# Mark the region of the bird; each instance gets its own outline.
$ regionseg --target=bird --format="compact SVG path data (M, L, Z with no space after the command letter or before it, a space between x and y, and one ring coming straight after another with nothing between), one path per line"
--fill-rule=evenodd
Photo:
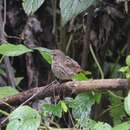
M72 80L75 74L76 75L78 72L79 74L82 70L80 65L74 60L68 56L65 55L62 51L58 49L53 49L51 53L52 53L52 60L51 69L55 77L60 80L64 81L68 80Z

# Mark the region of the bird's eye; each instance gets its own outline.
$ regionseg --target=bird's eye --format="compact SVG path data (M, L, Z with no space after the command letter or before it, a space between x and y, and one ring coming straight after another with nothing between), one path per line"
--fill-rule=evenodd
M69 64L71 62L68 60L66 60L66 63Z

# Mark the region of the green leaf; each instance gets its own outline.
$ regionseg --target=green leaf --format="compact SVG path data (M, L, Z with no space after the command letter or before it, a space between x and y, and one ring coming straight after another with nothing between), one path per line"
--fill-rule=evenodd
M2 44L0 47L0 54L6 56L18 56L28 52L32 52L32 50L21 44L17 45L12 44L8 43L4 43L6 44Z
M130 65L130 55L128 55L126 59L126 63L129 67Z
M127 79L130 78L130 72L128 72L127 71L126 76Z
M82 130L80 129L85 130L93 130L93 127L96 123L97 122L89 118L83 118L85 119L81 122L80 120L77 120L77 122L75 126L77 128L81 128L78 130Z
M19 93L16 89L9 86L4 86L6 87L0 87L0 99L10 96L15 95Z
M23 0L23 3L22 4L24 9L26 13L26 14L31 15L36 11L37 11L38 8L43 4L45 0Z
M63 26L70 20L75 17L79 14L84 11L98 0L60 0L60 5L62 20L62 26Z
M74 75L73 80L76 81L88 80L88 79L85 74L81 72L82 73L77 73L79 74Z
M81 123L85 118L89 118L89 116L91 109L92 105L95 103L95 99L94 98L91 94L87 93L81 93L79 94L78 94L74 100L73 100L69 106L70 107L72 108L72 112L75 119L81 120Z
M125 67L121 67L119 70L120 72L125 73L128 71L128 66L123 66Z
M0 75L2 76L6 76L6 73L4 69L2 68L0 68Z
M125 98L124 103L124 107L126 112L130 117L130 91L129 91L128 96Z
M53 104L44 104L43 107L43 114L46 116L50 115L48 114L53 114L51 115L56 116L60 118L62 117L62 110L63 110L60 103L56 104L55 105Z
M121 72L125 74L126 78L130 78L130 70L129 66L125 66L123 67L122 67L118 70Z
M125 117L126 116L124 108L123 103L121 99L118 99L112 96L109 96L109 99L111 103L111 107L109 104L110 111L111 117L112 115L114 125L120 124L122 121L124 116ZM119 92L117 92L115 93L119 95L120 93L120 95L123 93Z
M130 130L130 121L129 121L122 123L114 127L112 130Z
M61 107L65 113L66 111L67 113L68 109L64 101L60 101Z
M101 100L102 96L102 94L98 92L95 92L97 93L93 93L95 94L93 95L96 103L99 104Z
M112 130L112 128L109 124L101 122L99 122L94 125L93 130Z
M20 83L24 78L25 77L17 77L15 78L16 82L16 86L18 86Z
M37 130L40 125L41 118L38 112L30 107L28 106L21 106L19 107L12 112L9 117L9 122L7 126L6 130Z
M46 48L40 47L36 47L38 48L34 48L34 49L39 51L42 57L50 64L52 63L52 59L51 50Z
M81 128L83 128L83 130L93 130L93 127L96 123L97 122L91 119L85 119L81 122L79 122L80 129Z

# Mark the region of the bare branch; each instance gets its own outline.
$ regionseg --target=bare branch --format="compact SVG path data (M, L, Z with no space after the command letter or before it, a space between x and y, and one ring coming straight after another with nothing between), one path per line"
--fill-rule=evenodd
M101 79L99 80L78 81L71 81L60 84L61 83L53 83L50 85L34 88L20 93L17 95L8 97L2 100L2 102L0 102L0 106L4 106L3 101L8 103L11 104L19 104L25 101L29 98L35 94L36 94L33 99L38 98L43 98L51 96L53 96L54 92L58 95L64 94L64 96L70 96L74 93L76 94L82 92L94 90L122 90L127 89L129 88L129 84L127 79Z

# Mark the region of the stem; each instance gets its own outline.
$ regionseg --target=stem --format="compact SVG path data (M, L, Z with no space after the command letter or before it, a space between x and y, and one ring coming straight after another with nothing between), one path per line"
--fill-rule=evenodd
M118 104L114 106L112 106L104 110L98 117L99 118L101 118L104 114L112 109L119 107L124 104L122 103L120 104Z
M57 19L56 9L57 5L56 7L57 3L57 0L52 0L53 12L53 27L52 32L55 36L57 34L56 29L56 17Z
M64 28L61 24L60 29L60 41L58 45L58 48L62 50L64 52L65 52L66 44L66 37L65 26Z
M4 59L5 56L3 54L0 60L0 64L1 64L3 59Z
M101 75L101 79L104 79L104 74L102 69L97 59L91 44L90 43L89 49L90 47L90 51L94 60L97 65L98 68Z
M68 54L71 43L73 38L73 34L71 34L68 41L66 48L66 54Z
M122 100L124 100L124 98L113 93L112 91L108 90L108 93L115 98Z
M0 103L4 104L10 108L11 109L13 109L13 107L9 104L1 100L0 99Z
M6 20L6 0L4 0L4 19L3 24L3 28L5 28Z
M97 59L91 44L90 45L90 51L95 62L96 63L98 68L101 75L101 79L104 79L104 74L102 69ZM117 98L123 100L124 100L124 98L113 93L112 91L108 90L108 93L115 98Z
M114 64L111 70L111 76L112 74L112 73L115 69L117 65L118 64L122 54L125 52L127 46L123 46L125 47L122 49L120 54L117 58L115 62L115 66Z
M0 108L0 113L6 116L10 116L8 115L10 114L5 111L1 109Z

